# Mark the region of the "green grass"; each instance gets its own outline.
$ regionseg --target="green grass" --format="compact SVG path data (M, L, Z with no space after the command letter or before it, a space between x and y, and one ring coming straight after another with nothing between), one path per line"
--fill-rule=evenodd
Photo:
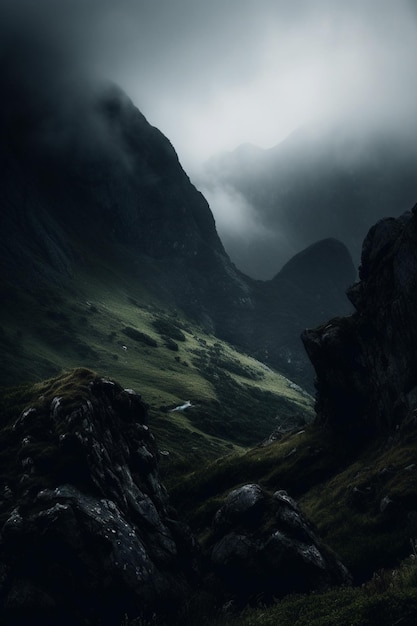
M249 609L244 612L237 618L217 620L218 626L357 626L392 626L396 624L407 626L414 626L417 614L417 591L415 587L407 586L404 590L395 586L380 592L373 592L366 588L339 589L320 594L299 596L295 595L285 599L271 608Z
M210 594L202 590L193 598L176 624L183 626L377 626L414 626L417 618L417 558L414 554L409 557L396 569L375 572L372 578L365 584L359 587L331 589L325 592L306 594L294 594L283 598L268 606L262 604L262 599L258 598L255 606L249 606L239 612L232 606L226 610L216 607ZM121 626L149 626L139 619L130 621L126 619Z
M188 471L201 464L202 459L212 459L254 444L270 434L279 424L288 420L310 421L313 416L312 399L294 386L285 378L206 332L176 310L167 310L129 278L123 278L110 268L106 270L98 267L74 277L71 289L42 290L29 294L18 293L9 310L3 309L0 323L0 342L4 357L0 369L3 383L13 385L25 381L32 382L81 366L95 370L138 392L150 407L152 427L161 448L169 452L162 469L168 473ZM181 404L189 399L194 407L183 413L170 412L172 408Z
M105 283L84 277L79 279L77 291L24 296L12 315L3 314L0 336L4 356L2 374L4 380L29 381L15 389L3 389L0 397L2 468L6 480L13 484L14 464L22 462L10 431L14 419L35 399L64 395L68 402L81 394L96 371L138 391L150 407L151 427L164 454L159 467L174 504L204 545L209 545L213 516L230 490L246 482L258 482L269 492L285 488L316 526L320 537L338 554L361 584L383 568L396 568L409 551L409 540L416 536L417 470L409 469L417 457L417 437L404 427L389 441L380 441L362 451L334 438L324 429L301 424L312 417L312 399L282 376L206 332L174 310L169 312L123 283L109 291ZM212 623L227 624L368 624L377 616L388 624L415 613L415 592L402 576L403 586L370 591L370 586L306 596L292 596L269 608L249 609L237 618L210 618ZM42 442L42 456L34 449L30 454L65 477L65 458L61 465L52 442ZM277 441L265 447L256 444L286 420L300 420L299 432L281 436ZM382 499L388 496L395 504L386 515L379 510ZM182 413L170 410L188 399L194 407ZM145 343L123 330L131 327L151 340ZM43 378L81 365L81 369L41 382ZM174 340L179 350L170 349L164 337ZM185 623L193 621L191 610ZM389 575L379 573L383 580Z
M362 450L356 450L333 438L325 429L309 426L298 433L286 435L271 445L239 452L206 464L201 468L177 480L175 476L167 480L173 502L183 513L194 531L204 543L210 538L213 516L229 492L236 487L249 482L257 482L270 493L283 488L299 502L301 509L314 524L320 537L337 553L359 584L368 579L376 569L396 566L408 553L410 539L416 535L417 507L417 468L413 469L412 465L417 457L417 436L411 432L398 432L397 439L387 442L382 440ZM388 496L392 501L391 508L381 512L381 501Z

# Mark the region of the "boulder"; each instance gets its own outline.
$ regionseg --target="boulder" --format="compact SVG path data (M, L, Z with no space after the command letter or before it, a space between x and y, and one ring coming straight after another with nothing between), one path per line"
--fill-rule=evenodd
M157 447L147 424L147 409L138 395L109 380L93 378L71 399L65 389L60 396L51 393L23 412L10 429L9 445L16 448L18 464L13 470L12 483L1 491L9 496L0 500L0 515L3 520L0 545L0 615L2 624L119 624L125 614L146 619L155 613L172 615L190 594L190 579L196 578L198 551L188 528L180 522L170 505L166 490L159 480Z
M317 537L313 527L300 510L296 502L284 491L277 491L271 497L258 484L248 484L234 490L227 497L223 505L215 514L211 542L211 563L223 586L240 604L261 597L264 602L289 593L323 590L331 586L351 583L350 576L346 569L322 542Z

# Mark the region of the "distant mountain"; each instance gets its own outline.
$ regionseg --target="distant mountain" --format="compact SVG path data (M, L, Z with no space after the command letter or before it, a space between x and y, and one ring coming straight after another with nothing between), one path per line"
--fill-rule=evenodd
M315 129L303 126L274 148L263 150L245 144L232 152L222 154L209 160L196 180L198 185L210 200L226 250L239 268L255 278L269 278L294 254L318 240L331 237L341 240L348 248L357 264L359 260L362 241L371 225L383 217L398 215L413 205L417 192L417 144L412 129L407 137L374 135L371 130L333 127ZM241 221L248 221L248 213L252 225L243 233L228 227L222 220L222 203L225 198L234 204L236 213L241 213Z
M220 338L227 340L311 388L313 375L298 336L302 330L334 315L348 313L351 307L344 295L345 288L355 280L355 272L351 259L342 244L325 242L302 255L271 282L254 281L240 272L229 259L219 238L209 206L182 169L172 145L158 130L152 127L124 94L112 85L83 95L82 115L63 113L56 102L46 104L26 99L17 90L12 107L6 99L1 105L0 187L1 191L0 244L2 267L0 278L1 324L6 335L20 336L22 326L30 334L35 312L41 326L40 309L56 290L77 291L83 281L100 282L111 292L122 283L133 293L139 289L143 300L155 297L167 310L177 308Z
M279 368L290 376L301 376L306 381L307 370L304 362L305 356L303 347L299 342L298 329L311 327L313 319L325 319L325 311L331 311L331 316L351 313L351 308L340 285L351 285L355 278L356 272L348 250L343 244L334 239L327 239L316 243L293 257L272 280L260 283L257 294L257 316L264 323L254 324L252 328L251 344L252 350L258 350L259 358L267 358L273 363L279 363Z

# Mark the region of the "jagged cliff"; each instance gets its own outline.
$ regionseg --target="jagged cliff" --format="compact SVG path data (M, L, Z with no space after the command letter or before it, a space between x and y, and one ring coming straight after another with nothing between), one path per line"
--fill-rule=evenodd
M303 335L304 345L317 373L317 409L319 421L351 434L354 438L360 439L391 429L402 422L411 409L416 407L417 369L417 329L416 304L417 282L417 206L396 219L391 218L380 221L370 230L364 242L360 270L360 281L348 290L348 295L356 310L350 317L334 319L316 329L306 331Z

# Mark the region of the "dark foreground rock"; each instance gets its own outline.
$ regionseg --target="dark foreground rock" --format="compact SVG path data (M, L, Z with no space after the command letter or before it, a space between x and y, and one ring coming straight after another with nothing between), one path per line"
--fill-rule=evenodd
M312 526L301 512L295 501L284 491L277 491L271 497L256 484L248 484L231 492L215 516L211 557L213 567L225 587L240 604L261 598L265 601L291 593L325 589L335 585L348 584L352 581L347 570L317 537Z
M348 318L337 318L313 330L306 331L303 335L304 345L317 373L317 410L320 420L361 440L374 433L389 430L401 423L409 411L416 407L417 393L417 206L397 219L390 218L380 221L370 230L364 242L360 271L360 281L347 292L357 311Z
M266 602L287 593L322 589L350 581L347 571L320 541L294 501L283 490L268 496L258 485L250 484L232 491L216 515L211 539L207 545L208 569L200 568L200 550L188 527L178 519L159 477L157 447L147 424L147 408L135 392L81 368L33 386L5 392L4 398L0 396L0 608L0 624L7 626L21 626L29 624L76 626L119 626L126 615L147 624L185 624L184 609L197 597L205 583L215 605L234 598L242 607L258 595Z
M10 453L10 460L2 464L0 514L2 523L0 549L0 623L5 624L119 624L125 614L150 618L153 614L173 616L190 593L190 580L197 575L197 549L190 532L177 518L158 475L158 453L154 439L147 425L147 410L139 396L111 381L93 377L87 370L78 370L71 379L56 379L39 398L1 432L2 442Z

